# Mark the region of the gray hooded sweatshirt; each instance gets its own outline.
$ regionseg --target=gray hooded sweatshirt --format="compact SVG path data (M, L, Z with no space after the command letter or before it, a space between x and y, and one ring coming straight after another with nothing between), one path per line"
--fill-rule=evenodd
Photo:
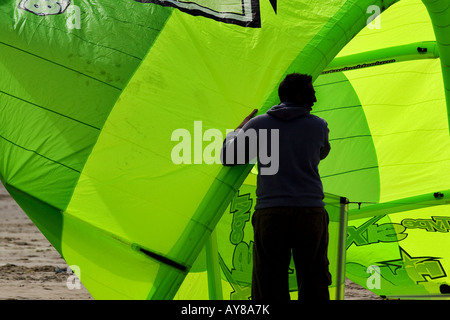
M274 207L323 207L323 188L318 169L319 162L327 156L330 150L330 145L328 139L328 127L325 120L309 113L307 109L290 102L285 102L271 108L267 113L254 117L237 133L230 133L224 142L221 158L224 165L234 165L252 162L252 158L257 154L258 171L256 195L257 199L255 209ZM244 136L251 137L252 130L257 136L257 142L249 138L245 149L246 157L245 161L239 161L238 157L240 151L237 141ZM231 161L227 156L232 147L234 157Z

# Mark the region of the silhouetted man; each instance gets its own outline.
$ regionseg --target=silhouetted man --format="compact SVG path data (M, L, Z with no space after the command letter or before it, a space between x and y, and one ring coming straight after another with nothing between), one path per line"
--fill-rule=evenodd
M254 232L252 291L252 299L289 299L288 270L292 253L297 273L297 281L299 289L299 300L329 300L328 287L331 283L331 276L328 269L329 262L327 257L328 237L328 215L324 207L324 194L318 168L319 162L327 156L330 150L327 123L322 119L309 113L316 100L311 76L294 73L286 76L277 89L281 103L273 107L264 114L252 118L256 109L239 125L236 132L227 136L222 151L222 164L229 165L243 164L236 161L241 153L245 153L245 162L251 162L255 155L249 151L256 149L258 170L255 211L252 218ZM272 163L261 161L263 148L267 155L271 153ZM240 149L238 141L247 135L246 147ZM247 133L255 131L257 135L257 141L250 139L252 135ZM263 171L270 166L272 170ZM231 153L235 157L226 157Z

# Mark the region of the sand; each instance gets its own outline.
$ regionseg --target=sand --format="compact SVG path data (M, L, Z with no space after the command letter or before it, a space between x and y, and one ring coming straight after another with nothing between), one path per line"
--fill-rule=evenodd
M76 286L79 282L71 272L64 260L15 202L0 183L0 299L27 300L92 300L93 298L82 284ZM378 296L356 284L346 279L345 300L380 300Z

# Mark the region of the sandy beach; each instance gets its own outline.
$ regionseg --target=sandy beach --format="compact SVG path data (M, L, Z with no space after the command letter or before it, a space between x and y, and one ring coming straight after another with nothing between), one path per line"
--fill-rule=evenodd
M68 282L74 284L76 279L71 282L73 276L64 260L10 196L0 183L0 300L92 300L93 298L82 284L78 287L69 289ZM378 296L347 279L346 281L345 300L380 300Z

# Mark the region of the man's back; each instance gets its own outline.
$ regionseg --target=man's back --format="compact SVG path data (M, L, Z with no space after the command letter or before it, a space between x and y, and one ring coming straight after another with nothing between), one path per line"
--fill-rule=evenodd
M278 160L278 169L273 174L259 174L257 182L257 203L255 209L284 206L303 207L323 207L323 189L318 169L319 161L326 157L330 149L328 141L328 132L327 123L322 119L309 113L306 109L291 103L281 103L280 105L272 107L267 113L256 117L251 120L242 128L243 132L251 128L256 130L259 140L266 137L260 129L267 129L268 140L263 142L269 147L269 153L278 151L278 157L273 157ZM269 133L274 129L278 130L278 148L270 151L270 147L275 142L270 140L275 137ZM258 169L261 173L261 169L268 166L258 161Z
M254 115L254 111L237 127L237 134L227 136L221 155L224 165L235 165L240 163L234 158L234 164L228 162L235 150L248 154L247 161L252 161L252 157L258 156L257 201L252 220L254 231L252 287L252 299L290 299L288 275L291 257L294 261L297 275L298 300L330 300L328 286L332 283L327 254L328 240L328 215L323 202L323 189L318 170L319 161L327 156L330 150L327 123L322 119L310 114L316 98L311 76L297 73L287 75L279 85L278 92L281 104L270 109L267 113L248 120ZM241 147L249 136L249 149ZM253 153L257 134L257 155Z

